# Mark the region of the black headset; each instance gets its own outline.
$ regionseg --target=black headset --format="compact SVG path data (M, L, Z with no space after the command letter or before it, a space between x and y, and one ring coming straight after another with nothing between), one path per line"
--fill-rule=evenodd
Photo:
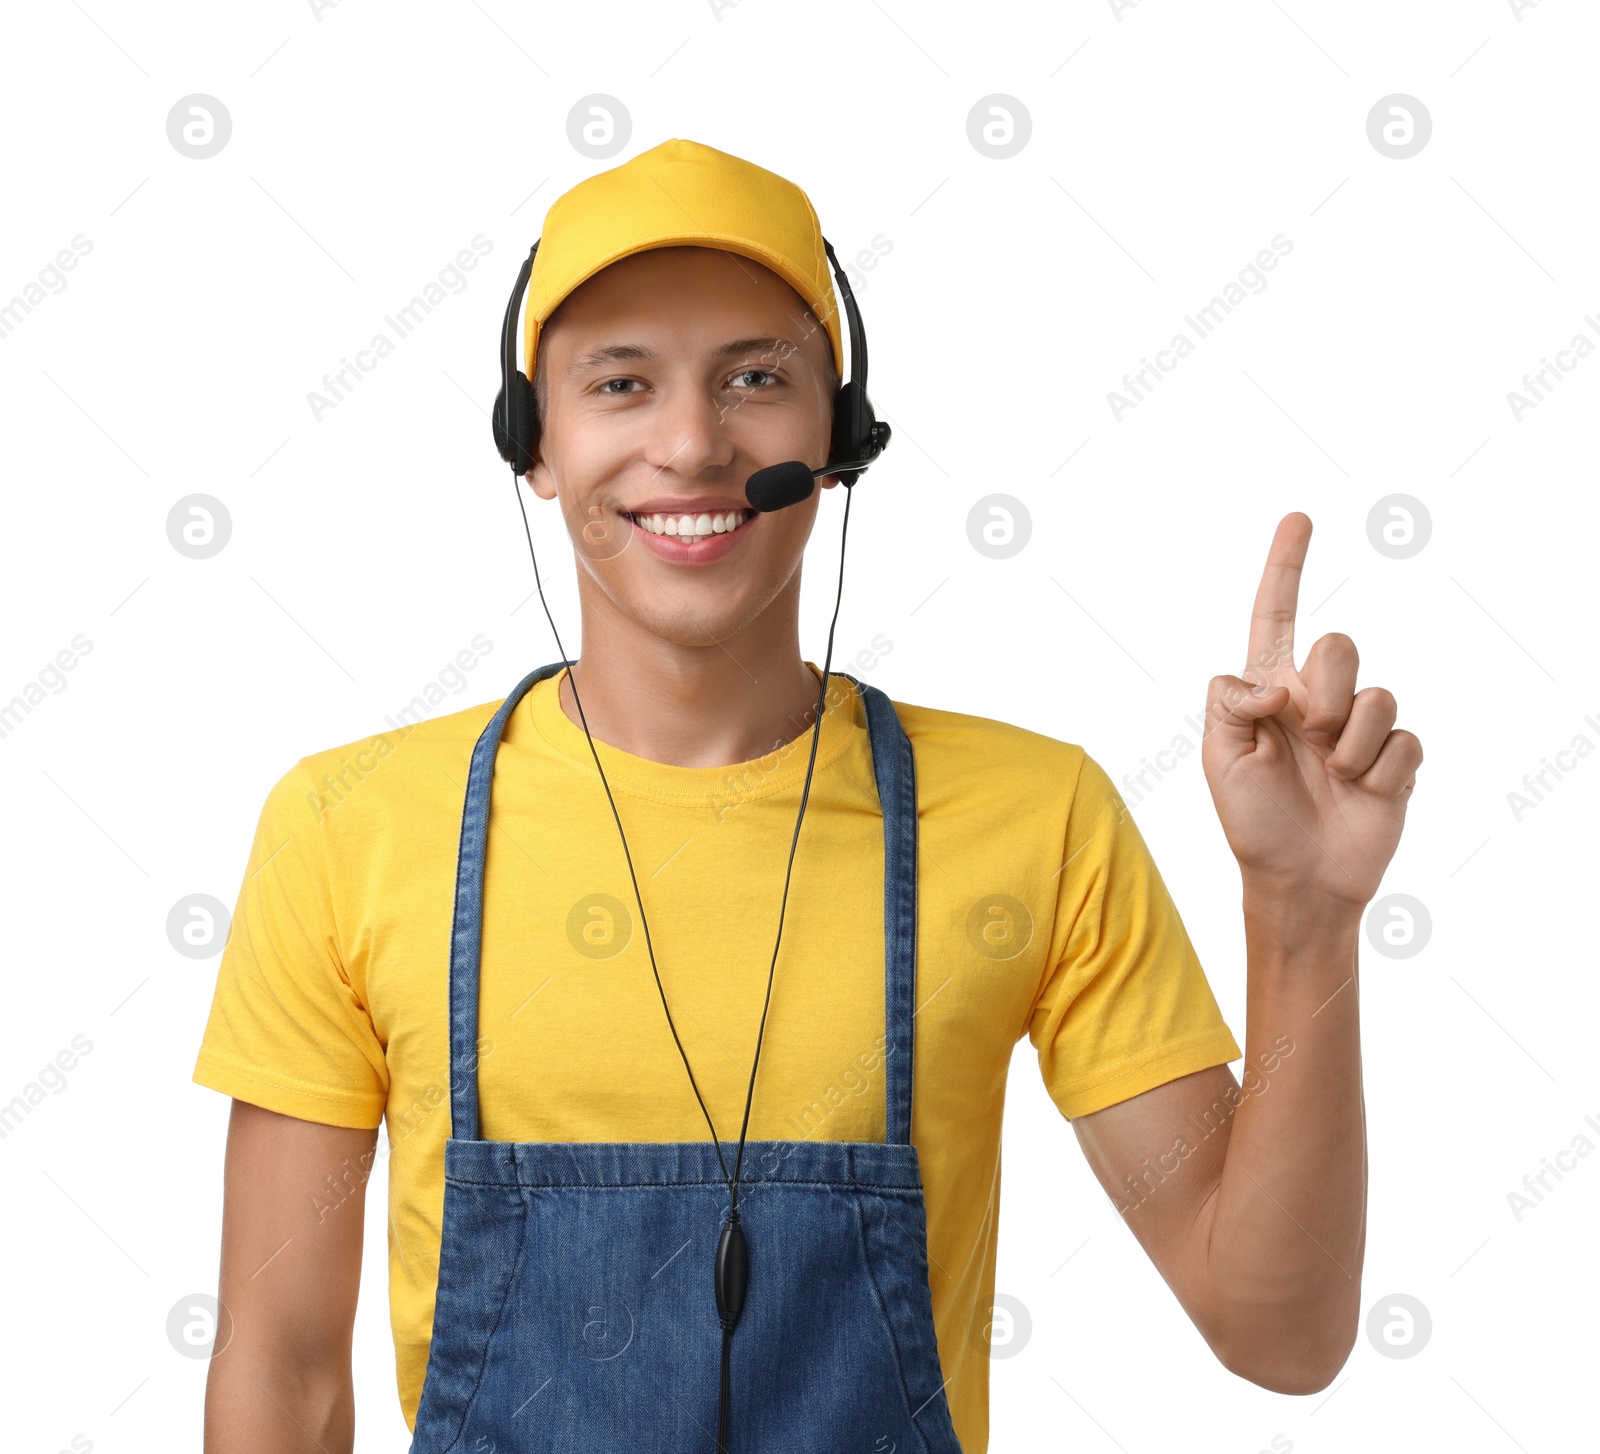
M867 465L874 461L888 444L892 433L887 422L877 420L867 392L868 356L864 329L851 287L829 241L822 241L842 299L849 332L850 378L839 386L834 397L829 466L812 474L838 473L841 483L852 486L861 469L834 470L834 464ZM521 267L506 310L501 337L501 387L492 413L493 435L497 451L519 477L526 474L534 462L540 435L533 384L522 371L516 356L521 308L539 244L537 240Z

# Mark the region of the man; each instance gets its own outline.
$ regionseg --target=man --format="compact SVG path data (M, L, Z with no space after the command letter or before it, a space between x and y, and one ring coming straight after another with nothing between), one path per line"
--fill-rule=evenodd
M1242 879L1249 976L1244 1088L1227 1067L1240 1054L1162 879L1108 777L1082 747L980 716L895 702L853 678L822 674L798 649L800 565L823 495L761 515L744 507L747 478L780 460L826 467L843 340L813 210L798 187L728 154L676 139L576 187L550 209L529 289L526 329L540 425L527 487L561 509L577 558L583 649L495 702L301 759L267 795L194 1079L231 1095L220 1294L229 1343L211 1365L205 1415L212 1454L350 1449L355 1421L349 1369L365 1183L380 1120L388 1123L391 1312L401 1399L415 1448L718 1448L729 1416L743 1448L925 1447L939 1454L985 1449L1001 1115L1010 1052L1023 1033L1106 1192L1225 1368L1279 1393L1312 1393L1330 1384L1357 1336L1366 1175L1355 962L1360 919L1396 846L1422 751L1382 688L1357 690L1354 644L1327 634L1294 667L1293 610L1311 522L1296 512L1279 523L1255 602L1244 674L1212 678L1202 765ZM728 1163L734 1144L750 1156L733 1182L748 1240L748 1308L723 1308ZM892 569L885 507L851 559ZM965 705L982 706L971 673L955 670Z

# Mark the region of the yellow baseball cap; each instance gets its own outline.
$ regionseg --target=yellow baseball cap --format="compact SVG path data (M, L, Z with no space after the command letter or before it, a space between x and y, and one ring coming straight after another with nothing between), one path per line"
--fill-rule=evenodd
M816 212L804 191L786 179L745 160L694 141L673 138L615 168L588 177L564 193L549 207L529 278L525 308L525 376L533 380L540 329L569 294L602 269L634 253L671 245L716 246L754 259L788 282L827 329L838 376L844 377L844 349L832 277Z

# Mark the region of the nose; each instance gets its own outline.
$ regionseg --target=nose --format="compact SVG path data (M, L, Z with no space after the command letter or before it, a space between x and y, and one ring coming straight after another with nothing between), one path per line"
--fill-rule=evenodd
M699 383L675 382L664 391L664 397L654 413L646 457L656 474L671 473L689 477L732 463L734 448L726 417L727 407Z

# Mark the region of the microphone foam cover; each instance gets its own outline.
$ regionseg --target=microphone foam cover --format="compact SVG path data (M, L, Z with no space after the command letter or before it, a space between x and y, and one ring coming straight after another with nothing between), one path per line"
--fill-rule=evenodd
M772 512L803 501L813 493L815 482L811 470L803 461L790 460L760 469L750 476L746 485L746 497L753 509L759 512Z

